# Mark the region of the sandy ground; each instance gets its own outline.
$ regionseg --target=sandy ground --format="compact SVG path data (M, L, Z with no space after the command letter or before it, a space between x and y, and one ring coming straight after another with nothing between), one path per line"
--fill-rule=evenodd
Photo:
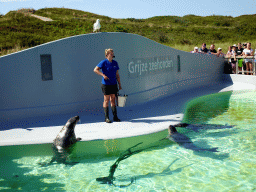
M53 20L49 18L36 15L32 14L30 15L44 21L53 21Z

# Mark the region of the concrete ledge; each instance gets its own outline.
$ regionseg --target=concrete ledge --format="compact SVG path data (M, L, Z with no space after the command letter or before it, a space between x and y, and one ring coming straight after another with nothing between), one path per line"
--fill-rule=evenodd
M166 130L170 124L174 124L178 123L182 120L184 113L184 107L187 102L199 96L218 92L245 89L251 89L255 90L255 86L247 83L235 82L232 86L220 84L216 84L211 86L206 86L202 88L195 88L186 90L158 99L141 104L131 106L122 108L118 108L118 114L122 122L116 122L109 124L103 122L104 119L102 110L94 111L86 111L79 113L62 114L50 116L41 116L16 120L10 120L1 123L0 140L0 146L11 145L41 144L46 143L52 143L52 142L68 119L73 116L79 115L82 122L76 126L76 135L82 138L82 141L103 140L131 137L150 134ZM254 77L246 77L249 78L254 79Z

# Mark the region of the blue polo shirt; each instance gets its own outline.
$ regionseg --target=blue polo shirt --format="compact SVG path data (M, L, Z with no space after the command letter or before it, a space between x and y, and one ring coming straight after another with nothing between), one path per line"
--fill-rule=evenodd
M101 69L103 74L107 76L110 79L106 80L105 80L103 76L102 79L102 84L107 85L116 85L117 83L116 75L116 71L119 70L119 67L117 62L113 60L112 59L112 63L111 61L110 63L108 59L104 59L106 60L101 61L97 66Z

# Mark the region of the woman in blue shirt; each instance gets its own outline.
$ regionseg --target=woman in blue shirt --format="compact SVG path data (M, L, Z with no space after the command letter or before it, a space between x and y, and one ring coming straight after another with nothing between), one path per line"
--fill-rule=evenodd
M118 91L117 82L119 86L119 90L121 90L122 89L120 80L119 71L118 73L119 68L118 63L112 58L116 57L114 55L113 49L106 49L105 52L106 59L102 60L94 69L94 72L99 75L102 76L102 91L104 95L103 110L104 108L105 118L105 122L110 123L111 123L110 119L109 118L109 110L108 106L109 102L110 101L113 114L114 118L112 119L115 121L120 122L120 120L117 116L117 113L115 101L116 99L116 95ZM101 68L102 72L99 72Z

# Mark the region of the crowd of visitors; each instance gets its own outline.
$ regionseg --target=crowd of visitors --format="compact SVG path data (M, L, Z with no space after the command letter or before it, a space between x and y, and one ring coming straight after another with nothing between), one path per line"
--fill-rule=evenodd
M194 47L194 50L190 53L195 53L210 54L227 58L230 65L232 69L232 73L236 74L236 65L238 65L238 73L241 75L243 70L245 75L253 75L253 63L254 63L252 58L246 58L249 56L254 56L253 49L251 49L251 43L247 42L249 43L238 43L238 45L234 44L233 46L229 46L228 51L225 55L222 51L222 47L221 49L220 46L216 52L215 45L211 44L209 49L207 49L206 44L207 43L203 43L201 48L199 50L198 47ZM256 54L256 48L255 50L255 56Z

